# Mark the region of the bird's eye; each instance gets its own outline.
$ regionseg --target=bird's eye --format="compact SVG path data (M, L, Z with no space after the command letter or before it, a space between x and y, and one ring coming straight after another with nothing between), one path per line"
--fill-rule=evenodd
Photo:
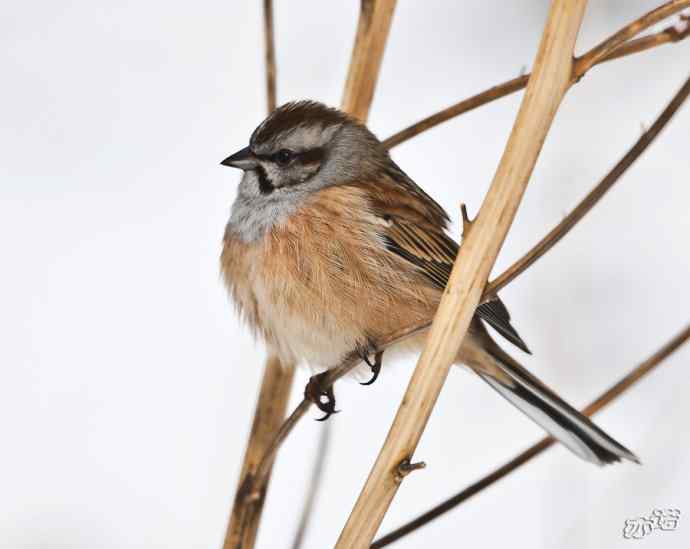
M290 163L294 156L293 152L287 149L282 149L273 155L276 162L280 165L284 166Z

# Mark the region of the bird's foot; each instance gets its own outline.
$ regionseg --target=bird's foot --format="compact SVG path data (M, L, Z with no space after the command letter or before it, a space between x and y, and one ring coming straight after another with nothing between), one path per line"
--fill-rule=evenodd
M325 414L322 418L318 418L317 421L325 421L333 414L339 412L335 408L336 401L332 384L325 386L324 380L327 372L312 376L306 386L304 392L305 398L309 400L317 406Z
M374 364L370 360L367 351L363 351L361 355L362 359L370 368L372 372L372 377L369 381L359 383L362 385L370 385L374 383L378 377L381 368L382 362L383 351L375 353L374 358Z

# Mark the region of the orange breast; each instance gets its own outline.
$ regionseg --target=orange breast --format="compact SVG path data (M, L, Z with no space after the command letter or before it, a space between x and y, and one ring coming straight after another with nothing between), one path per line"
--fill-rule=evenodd
M304 360L315 366L331 367L354 348L403 326L427 317L436 307L438 294L418 284L418 277L393 254L388 253L378 238L376 228L383 221L369 214L366 196L362 190L352 187L334 187L319 192L286 221L272 228L257 242L249 244L242 242L230 233L226 235L221 261L223 275L233 298L243 316L277 354L287 360Z

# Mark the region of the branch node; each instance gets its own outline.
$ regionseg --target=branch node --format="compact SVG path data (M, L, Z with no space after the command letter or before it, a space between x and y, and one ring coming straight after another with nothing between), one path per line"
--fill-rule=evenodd
M426 462L419 462L411 463L410 458L406 458L401 461L396 469L395 477L396 483L401 483L404 478L410 473L416 470L426 468Z
M460 208L461 208L462 220L463 221L462 236L463 240L469 233L469 231L473 222L469 217L467 211L465 203L461 203Z

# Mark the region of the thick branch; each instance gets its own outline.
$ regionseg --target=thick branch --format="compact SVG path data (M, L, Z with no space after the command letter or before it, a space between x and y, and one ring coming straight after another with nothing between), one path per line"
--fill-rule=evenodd
M484 489L490 486L533 458L540 454L556 442L550 437L546 437L517 456L459 493L424 513L415 519L380 538L371 545L371 549L378 549L387 546L461 504ZM674 352L684 343L690 339L690 325L689 325L654 354L634 369L581 411L584 415L591 416L621 395L655 369L660 363Z
M421 133L455 117L523 89L529 80L531 74L526 74L497 85L469 98L463 100L400 131L383 141L384 146L390 149ZM685 16L681 16L681 27L670 26L657 33L637 39L622 43L610 50L602 58L591 50L578 59L572 78L572 83L576 82L591 68L597 64L629 55L641 52L660 45L681 41L690 35L690 27ZM690 0L686 0L682 2L671 2L652 12L655 16L655 23L679 11L690 4ZM647 20L651 14L647 14L619 31L610 38L623 34L628 35L630 31L625 29L636 28L638 33L645 29L639 27L640 20ZM658 10L663 10L664 17L658 18Z
M388 436L337 544L335 549L357 549L369 546L399 486L401 477L396 473L400 464L412 456L479 302L489 273L513 219L546 135L562 98L568 88L572 71L573 49L587 0L555 0L552 4L535 63L535 69L504 153L489 191L457 258L430 332L427 344L415 370Z

